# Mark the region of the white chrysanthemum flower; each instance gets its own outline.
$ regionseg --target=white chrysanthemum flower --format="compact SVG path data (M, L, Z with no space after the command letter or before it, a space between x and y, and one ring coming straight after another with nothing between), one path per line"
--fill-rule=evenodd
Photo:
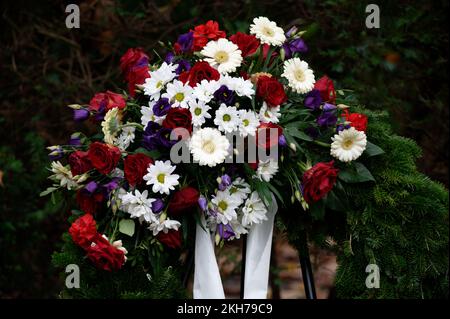
M152 210L152 203L156 200L152 198L148 198L148 190L145 190L141 193L137 188L134 192L129 192L123 195L120 195L121 204L120 209L130 214L132 218L139 218L148 221L158 220Z
M263 202L259 196L258 192L254 191L246 201L244 206L242 209L243 214L242 219L242 224L244 227L248 227L254 224L258 224L267 219L267 209Z
M123 151L127 149L134 140L135 138L135 127L129 126L128 127L124 127L115 144L116 145Z
M83 182L90 176L86 173L81 175L77 175L73 176L69 166L70 165L64 166L58 161L53 161L51 164L51 170L54 174L48 177L52 180L59 183L60 186L69 189L67 190L77 189L81 186L78 184Z
M269 160L262 161L260 160L258 165L257 172L257 176L262 180L269 182L273 176L277 173L278 169L278 161L277 161L273 159L267 159Z
M216 124L219 130L223 132L230 133L234 131L238 128L239 124L239 114L235 106L226 106L223 102L217 110L215 114L214 124Z
M177 107L188 108L188 102L193 99L192 94L193 90L192 87L178 80L176 80L167 85L166 93L163 94L162 97L168 98L172 104L172 107Z
M250 110L240 110L239 113L240 122L239 125L239 131L241 136L245 137L249 135L254 136L258 126L260 125L260 122L256 113Z
M120 130L121 121L119 115L119 109L117 108L111 108L106 114L101 124L103 135L104 133L104 139L105 143L113 145L116 141L117 135Z
M144 131L149 122L155 122L161 125L166 116L159 117L155 115L154 114L153 109L153 105L157 102L150 102L148 107L144 106L141 107L141 115L142 113L141 119L141 123L144 127Z
M147 170L149 172L142 178L147 181L146 185L153 185L152 190L154 193L169 194L170 190L174 190L174 187L180 184L178 180L180 176L176 174L172 174L176 168L176 166L172 166L170 161L168 160L166 161L155 161L154 165L150 164Z
M342 131L332 137L332 141L330 153L332 156L338 159L343 162L349 162L354 160L360 157L366 148L367 142L366 134L362 131L358 131L353 127Z
M161 95L161 91L165 88L165 85L174 79L177 75L175 72L177 65L169 64L163 62L159 69L155 71L150 72L150 77L146 79L143 85L144 94L150 96L150 100L155 101L159 100Z
M228 224L232 220L237 218L237 214L236 211L240 204L234 197L232 197L228 190L223 191L218 191L216 195L214 195L211 201L215 206L218 212L217 217L220 221L220 222L224 224Z
M192 115L192 123L194 126L201 127L205 122L207 118L211 118L211 115L207 112L212 108L205 103L205 102L193 100L189 102L189 109Z
M285 61L282 76L288 80L288 86L298 93L301 94L310 92L314 88L315 80L313 71L308 67L308 63L301 60L297 57Z
M215 68L222 74L236 71L237 68L241 65L242 61L242 57L241 52L236 44L224 38L221 38L216 41L209 41L204 48L200 52L205 58L204 60L208 62L211 66Z
M204 79L194 87L193 92L194 97L201 101L205 102L206 103L210 102L213 98L214 97L214 93L220 88L221 84L217 81L213 80L209 81L205 79Z
M285 42L286 38L283 28L278 27L276 23L272 21L265 17L258 17L253 19L253 23L250 27L250 33L255 35L259 39L262 44L268 44L274 46L281 46Z
M239 239L242 234L246 234L248 233L248 229L247 229L242 225L242 221L239 220L239 217L238 219L230 221L230 224L232 228L235 235L233 238L238 239Z
M259 118L261 122L266 123L272 122L273 123L278 123L281 116L280 110L280 106L272 107L268 107L267 103L263 101L263 104L260 110L259 114Z
M167 218L162 221L158 220L157 219L154 223L153 221L148 228L148 229L152 231L153 236L155 236L160 232L168 233L169 230L174 230L178 231L178 229L181 225L181 223L175 220L172 220Z
M228 75L222 75L218 81L219 85L219 86L223 85L227 86L227 88L235 92L238 96L252 98L252 97L255 93L254 87L253 83L249 80L246 80L241 77L232 77Z
M251 192L249 184L245 182L244 178L237 177L227 189L232 197L237 201L235 202L239 202L239 206L246 199Z
M203 128L193 133L189 145L190 150L193 155L194 161L198 162L200 166L208 165L209 167L213 167L219 164L224 162L226 158L229 153L230 144L227 138L220 133L217 129L211 128Z

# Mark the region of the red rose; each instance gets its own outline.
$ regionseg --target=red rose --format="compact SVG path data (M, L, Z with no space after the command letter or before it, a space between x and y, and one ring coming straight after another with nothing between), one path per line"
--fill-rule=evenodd
M79 175L84 173L92 169L92 165L90 160L88 156L88 152L80 151L76 151L69 155L68 161L71 169L72 175Z
M103 109L106 111L116 107L120 109L125 108L126 104L124 97L120 94L115 93L108 91L104 93L98 93L94 95L89 104L89 110L100 111Z
M368 123L368 119L366 115L358 113L349 113L346 109L343 114L345 118L346 121L350 122L350 125L359 131L363 131L366 132L367 127Z
M165 245L170 248L176 249L181 247L182 241L182 239L180 231L173 230L169 230L166 234L162 231L158 233L156 237L159 241Z
M328 102L334 104L336 99L336 94L334 86L333 81L325 75L316 82L314 86L315 89L319 90L323 102Z
M241 51L242 57L246 57L251 55L255 53L257 50L260 44L259 40L253 35L249 35L244 33L238 32L237 33L233 35L230 37L230 41L237 45Z
M217 70L210 66L208 62L202 61L196 63L188 72L184 72L179 76L179 80L186 84L186 82L192 87L194 87L203 80L205 79L209 81L214 80L219 80L220 76L219 72Z
M108 271L117 271L122 267L125 262L125 255L123 251L117 248L110 244L108 240L98 234L95 239L95 241L86 249L87 256L96 267Z
M85 214L74 221L69 229L69 233L71 236L74 243L80 246L85 249L89 247L97 235L96 222L91 214Z
M264 100L268 105L272 107L280 105L287 101L287 97L282 84L275 78L264 75L258 77L256 95L260 98Z
M105 199L105 198L104 194L100 191L96 191L93 193L91 193L85 189L79 189L76 195L76 201L80 209L81 210L87 214L94 214L99 210Z
M180 128L184 128L189 131L190 134L192 131L192 117L191 113L189 109L181 108L171 108L168 112L166 116L166 117L162 123L162 127L171 129Z
M124 55L120 58L120 68L126 79L128 82L128 76L129 72L136 68L144 67L144 66L148 67L149 57L144 52L141 48L129 48Z
M153 159L142 153L136 153L138 154L128 155L124 160L124 174L126 179L131 186L135 186L143 181L143 176L147 173L147 169L149 164L153 164Z
M279 138L283 133L282 127L276 124L270 122L268 123L261 123L258 128L256 134L256 143L259 148L269 149L274 146L278 145Z
M101 143L99 142L95 142L90 145L88 152L88 156L94 168L98 170L102 174L108 174L116 167L121 156L121 153L118 147Z
M149 70L148 66L142 66L144 67L134 68L128 73L128 91L131 97L135 96L136 85L139 85L144 83L146 79L150 77Z
M179 216L184 212L189 211L193 208L197 206L198 200L200 195L198 191L194 188L189 186L181 189L173 194L168 206L168 213L174 216Z
M319 200L327 194L333 187L336 181L337 176L339 170L333 167L334 161L331 161L327 163L322 162L318 163L304 173L303 178L303 194L304 198L307 203L311 203L315 202Z
M225 38L227 34L223 31L219 30L219 26L217 22L210 20L205 24L196 26L193 31L193 51L199 51L211 40L216 40L220 38Z

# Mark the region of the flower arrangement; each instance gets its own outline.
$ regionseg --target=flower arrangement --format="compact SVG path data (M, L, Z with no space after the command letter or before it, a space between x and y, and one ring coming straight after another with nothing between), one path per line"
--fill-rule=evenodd
M335 90L333 82L325 75L319 78L303 57L308 50L301 31L294 27L286 31L264 16L253 19L248 33L227 34L216 21L208 21L179 36L175 44L165 44L166 56L152 59L140 48L129 49L120 60L120 68L127 85L127 91L97 93L87 105L71 104L75 121L91 121L99 126L99 134L87 136L80 132L72 134L69 145L50 147L52 185L42 195L64 190L75 193L77 208L72 210L73 222L68 231L74 243L80 247L93 265L106 271L118 271L129 263L131 268L142 262L150 270L163 252L178 252L189 244L193 227L201 218L219 246L247 233L251 227L267 221L268 207L273 199L282 204L297 201L302 210L291 214L310 214L320 218L326 208L345 211L346 201L352 200L345 196L346 183L374 182L372 175L363 163L366 158L384 153L380 148L367 140L366 134L368 119L364 114L350 112L350 107L340 101L346 92Z

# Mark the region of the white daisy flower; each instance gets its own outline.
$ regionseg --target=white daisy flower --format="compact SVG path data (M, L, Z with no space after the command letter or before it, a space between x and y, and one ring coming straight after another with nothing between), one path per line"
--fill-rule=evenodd
M200 52L205 58L204 60L208 62L211 66L215 68L222 74L236 71L236 68L240 66L242 61L242 57L241 52L236 44L224 38L222 38L215 41L209 41L205 47Z
M242 224L244 227L248 227L254 224L260 224L262 221L267 220L267 209L263 202L259 196L258 192L254 191L246 201L244 206L242 209L243 214L242 219Z
M159 100L161 93L164 88L166 84L173 80L177 75L175 72L177 65L169 64L163 62L159 69L155 71L150 72L150 77L146 79L143 85L144 94L150 96L150 100Z
M146 185L153 185L152 190L154 193L169 194L170 190L174 190L174 187L180 184L178 180L180 176L176 174L172 174L176 168L176 166L172 166L169 160L165 161L157 161L152 165L150 164L147 170L149 172L142 178L147 181Z
M141 112L142 116L141 117L141 123L144 127L144 131L149 122L155 122L161 125L163 121L165 118L165 116L159 117L155 115L154 114L153 109L153 105L157 102L150 102L148 107L144 106L141 107Z
M254 136L258 126L260 125L260 122L256 113L250 110L240 110L239 113L240 122L239 123L239 131L241 136L245 137L249 135Z
M220 131L230 133L237 129L239 124L239 114L235 106L226 106L223 102L217 110L215 114L214 125L215 123Z
M212 128L204 128L194 132L190 140L189 145L190 150L193 155L194 161L198 162L200 166L208 165L209 167L213 167L219 164L224 162L226 158L229 153L230 144L227 138L220 133L217 129Z
M152 222L148 228L148 229L152 231L153 236L155 236L160 232L168 233L168 231L172 229L178 231L178 229L181 225L181 223L175 220L172 220L167 218L162 221L159 220L159 219L154 222Z
M239 205L246 199L251 192L249 184L245 182L246 181L242 178L238 177L232 183L229 187L228 190L232 198L233 197L238 203L239 201Z
M258 17L253 19L253 23L250 27L250 33L255 35L259 39L262 44L268 44L274 46L280 46L284 43L286 39L285 34L283 29L277 26L275 22L271 21L265 17Z
M274 123L278 123L281 116L280 110L280 106L272 107L268 107L267 103L263 102L262 106L259 113L259 120L264 123L268 123L270 122Z
M315 80L314 74L312 70L308 67L308 63L301 60L297 57L285 61L282 76L288 80L288 86L298 93L302 94L310 92L314 88Z
M258 178L267 182L269 182L273 176L277 173L278 169L278 161L271 159L267 159L269 160L261 161L260 159L257 170L257 174Z
M48 177L55 182L59 182L59 186L67 188L69 190L76 189L80 188L79 182L80 183L84 182L90 176L86 173L81 175L77 175L73 176L71 171L69 165L64 166L58 161L53 161L51 164L51 170L54 174Z
M117 108L111 108L105 115L104 119L101 124L103 135L104 133L104 139L105 143L113 145L115 142L118 134L120 130L121 120L119 114L119 109Z
M120 209L130 214L132 218L141 218L147 221L156 221L157 219L153 213L152 208L152 203L156 200L152 198L148 198L148 190L145 190L141 193L137 188L134 192L129 192L123 195L120 195L121 204Z
M206 103L210 102L213 98L214 97L214 93L218 90L221 85L220 82L213 80L209 81L205 79L204 79L193 88L193 96L199 100L204 102Z
M218 191L216 195L214 195L211 201L215 206L218 212L217 217L221 223L226 224L232 220L236 219L237 215L236 210L240 204L235 198L231 196L228 190L223 191Z
M188 103L192 98L192 94L193 90L192 87L178 80L176 80L167 85L166 93L163 94L162 97L168 98L172 104L172 107L177 107L188 108Z
M248 233L248 229L247 229L242 225L242 221L241 221L238 219L234 220L231 220L230 223L231 226L235 234L236 235L232 238L239 239L242 234L246 234Z
M244 96L251 98L255 93L254 87L253 83L249 80L246 80L241 77L232 77L228 75L222 75L219 80L219 88L222 84L223 85L227 86L227 88L235 92L239 96L243 97Z
M212 108L206 104L207 103L200 101L192 100L187 104L189 105L189 109L192 115L192 122L194 126L199 126L199 127L203 124L204 124L207 118L211 118L211 115L207 112Z
M366 134L362 131L358 131L354 127L341 131L332 137L332 141L330 153L332 156L338 159L343 162L349 162L354 160L360 157L366 148L367 142Z
M119 147L122 151L126 150L133 141L134 141L135 137L135 127L129 126L130 127L125 127L123 128L121 133L117 139L116 143L115 145Z

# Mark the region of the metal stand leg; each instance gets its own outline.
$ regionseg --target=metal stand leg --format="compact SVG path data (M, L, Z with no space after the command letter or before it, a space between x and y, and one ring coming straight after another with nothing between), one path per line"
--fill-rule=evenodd
M245 277L245 267L246 255L246 251L247 235L243 235L242 238L242 252L241 269L241 273L240 292L240 299L244 299L244 295Z
M317 299L316 294L312 269L309 253L309 248L308 250L306 235L305 235L302 241L301 246L299 250L299 256L302 274L305 292L306 298L309 299Z

